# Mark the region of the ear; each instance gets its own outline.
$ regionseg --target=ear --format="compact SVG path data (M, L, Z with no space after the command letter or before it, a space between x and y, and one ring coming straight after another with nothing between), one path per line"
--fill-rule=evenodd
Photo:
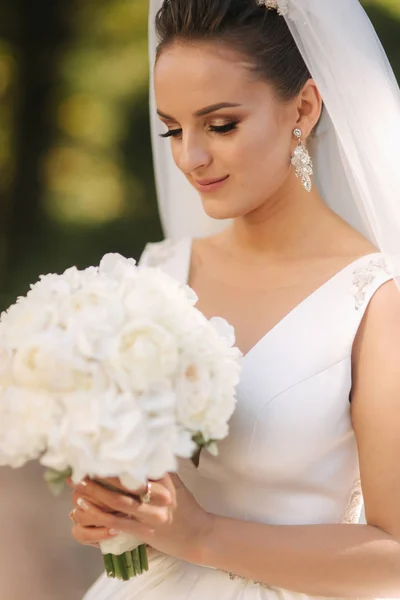
M297 121L295 126L301 129L303 133L304 139L307 139L317 123L321 115L322 107L322 98L314 79L309 79L299 94L297 100Z

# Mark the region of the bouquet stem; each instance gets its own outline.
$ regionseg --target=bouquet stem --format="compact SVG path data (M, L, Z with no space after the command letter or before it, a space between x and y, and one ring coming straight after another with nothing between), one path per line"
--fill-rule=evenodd
M126 581L149 570L147 553L147 549L145 545L142 545L131 551L126 552L120 555L107 554L103 556L106 573L109 578L116 578L120 580Z
M113 558L111 554L106 554L108 555L103 555L104 563L106 572L108 577L111 578L115 578L115 571L113 562Z
M148 571L149 569L148 557L147 552L147 548L144 544L138 547L138 548L140 559L143 571Z

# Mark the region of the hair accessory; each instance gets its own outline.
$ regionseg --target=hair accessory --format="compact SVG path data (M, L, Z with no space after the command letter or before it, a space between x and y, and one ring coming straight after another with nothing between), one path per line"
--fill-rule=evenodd
M308 151L301 141L302 132L298 127L292 132L298 141L298 146L295 148L291 163L295 169L295 173L298 178L301 179L302 184L307 191L311 193L312 185L311 177L313 174L313 165L311 157Z
M287 17L289 13L288 0L258 0L258 4L261 6L265 6L266 10L277 10L278 14L282 16Z

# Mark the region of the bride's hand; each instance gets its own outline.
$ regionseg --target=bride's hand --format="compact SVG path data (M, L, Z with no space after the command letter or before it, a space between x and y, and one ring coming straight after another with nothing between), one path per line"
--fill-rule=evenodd
M120 489L122 493L111 491L88 479L76 486L73 496L73 501L76 507L73 517L75 522L73 534L77 541L88 544L99 541L96 537L96 528L99 528L98 535L115 535L120 531L137 537L143 542L164 553L192 562L196 562L202 537L208 533L212 522L212 516L200 507L177 475L168 475L156 482L150 482L150 502L146 503L140 501L140 496L146 493L146 488L138 490L133 494L121 486L119 480L115 479L104 480L104 483Z

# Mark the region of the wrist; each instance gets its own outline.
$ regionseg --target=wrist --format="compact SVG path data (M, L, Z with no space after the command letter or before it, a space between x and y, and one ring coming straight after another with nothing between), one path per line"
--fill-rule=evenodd
M212 542L218 518L218 516L210 513L205 512L203 516L202 522L197 533L193 538L191 557L190 563L191 562L200 566L213 566L210 562Z

